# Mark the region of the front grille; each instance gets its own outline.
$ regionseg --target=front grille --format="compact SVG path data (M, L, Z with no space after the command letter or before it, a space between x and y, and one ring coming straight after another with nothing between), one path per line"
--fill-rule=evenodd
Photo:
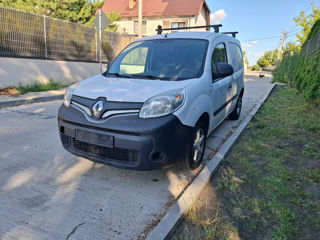
M91 156L98 158L103 161L111 160L123 162L134 163L138 161L138 151L131 150L120 148L110 148L92 144L77 140L74 138L62 134L63 137L61 138L65 146L68 147L72 144L72 148L76 149Z

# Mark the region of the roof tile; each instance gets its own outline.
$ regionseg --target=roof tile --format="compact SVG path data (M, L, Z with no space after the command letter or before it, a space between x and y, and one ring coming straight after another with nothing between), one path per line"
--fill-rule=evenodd
M159 16L163 17L184 16L190 16L199 14L205 0L143 0L143 17L154 17ZM123 15L121 16L125 18L128 17L138 17L138 5L139 0L135 0L138 1L134 8L130 9L129 6L129 0L106 0L102 8L103 12L117 11Z

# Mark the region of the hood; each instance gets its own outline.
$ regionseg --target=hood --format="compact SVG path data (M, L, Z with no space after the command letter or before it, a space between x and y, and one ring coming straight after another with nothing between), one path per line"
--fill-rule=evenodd
M172 81L150 80L141 79L121 78L112 78L104 76L100 74L82 81L78 84L73 94L78 96L87 98L92 99L96 99L100 97L105 97L109 101L134 102L144 102L150 98L154 96L170 90L186 88L194 79L187 80L181 81Z

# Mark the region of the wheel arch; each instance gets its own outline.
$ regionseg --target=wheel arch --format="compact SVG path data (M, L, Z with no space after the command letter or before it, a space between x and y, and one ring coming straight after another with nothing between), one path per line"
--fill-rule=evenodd
M242 88L240 92L239 96L243 96L244 92L244 88Z
M210 117L208 113L206 112L204 112L199 118L197 122L198 123L199 121L203 121L205 125L207 128L206 130L208 131L210 122Z
M180 120L183 124L192 127L194 127L200 119L202 119L207 123L208 121L208 128L210 127L210 123L212 119L209 117L213 115L213 106L212 101L208 95L203 94L197 97L193 100L189 99L189 100L186 104L186 106L178 110L178 111L174 113Z

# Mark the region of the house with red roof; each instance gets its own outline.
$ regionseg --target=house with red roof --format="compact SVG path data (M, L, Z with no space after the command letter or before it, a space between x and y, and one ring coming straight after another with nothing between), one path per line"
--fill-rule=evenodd
M210 23L210 10L205 0L143 0L142 10L143 20L142 32L144 36L148 36L155 35L157 26L160 25L164 28L209 25ZM122 16L120 20L116 22L119 26L117 31L137 35L138 33L138 8L139 0L106 0L102 8L103 12L117 11ZM206 31L206 29L196 29L196 31Z

